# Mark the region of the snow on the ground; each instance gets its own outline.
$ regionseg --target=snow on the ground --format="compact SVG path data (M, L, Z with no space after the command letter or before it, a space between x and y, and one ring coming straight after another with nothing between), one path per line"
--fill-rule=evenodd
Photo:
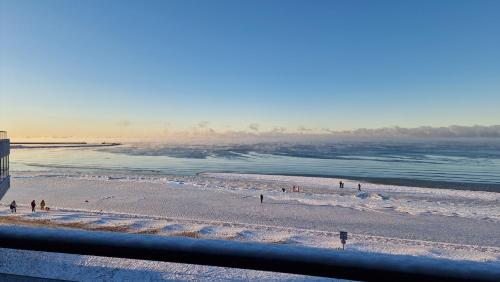
M16 172L12 178L12 187L1 202L0 218L42 221L57 225L77 223L85 228L118 227L125 232L156 234L160 236L178 236L287 244L336 249L341 247L337 231L344 230L349 232L347 251L409 255L483 262L495 267L500 267L500 197L500 193L444 189L434 189L362 183L362 191L357 190L358 181L343 179L346 188L338 189L340 179L312 177L217 173L207 173L196 176L172 176L114 175L67 173ZM141 276L148 280L174 279L189 280L301 280L305 277L261 272L154 262L5 250L1 250L0 272L30 274L30 267L15 263L24 260L41 267L49 259L61 273L66 273L65 279L75 279L72 273L78 273L79 280L126 280ZM43 197L51 211L31 213L28 205L33 198L39 202ZM11 214L6 205L15 199L19 205L18 214ZM34 274L49 274L49 270L37 269ZM301 187L300 193L291 191L294 184ZM264 204L259 204L258 196L264 194ZM84 265L90 266L92 271L85 270Z
M413 187L367 183L346 179L314 177L252 174L220 173L203 173L197 176L171 176L126 175L120 174L114 175L62 173L51 174L23 172L12 177L20 180L34 178L40 179L44 177L52 178L56 177L70 179L84 179L93 181L112 182L123 182L147 184L167 184L190 185L205 190L215 190L234 193L245 196L255 196L256 191L262 191L267 198L283 201L294 201L302 204L320 206L333 206L350 208L362 211L392 209L396 211L413 215L435 215L479 219L495 222L500 222L500 193L492 192ZM302 193L290 193L293 185L300 185ZM339 181L344 181L345 189L338 189ZM362 191L358 191L357 187L358 183L362 184ZM281 193L282 188L286 189L287 193Z
M4 273L73 281L163 281L343 281L334 279L258 271L173 263L102 257L64 254L5 249L0 249L0 272Z
M285 187L289 190L294 185L299 185L306 194L291 193L287 194L288 199L311 205L327 205L347 207L360 210L371 209L392 209L414 215L425 214L431 214L481 219L500 222L500 193L479 191L411 187L366 183L357 181L334 178L270 175L222 173L203 173L204 176L231 181L237 180L241 181L266 183L272 189L279 190L279 187ZM346 184L343 189L338 188L340 180ZM358 191L358 183L363 187Z

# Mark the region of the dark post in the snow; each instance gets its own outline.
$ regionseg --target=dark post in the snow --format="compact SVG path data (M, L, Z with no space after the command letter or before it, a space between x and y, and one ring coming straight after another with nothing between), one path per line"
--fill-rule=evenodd
M343 248L344 251L345 247L346 241L347 239L347 235L348 233L344 231L340 231L340 238Z

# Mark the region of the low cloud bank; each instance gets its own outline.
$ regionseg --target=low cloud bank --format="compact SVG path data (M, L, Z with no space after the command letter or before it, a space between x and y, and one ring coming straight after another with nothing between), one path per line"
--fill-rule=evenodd
M436 139L442 138L451 139L493 139L500 138L500 125L483 126L479 125L471 126L464 126L456 125L441 127L422 126L414 128L390 127L372 129L360 128L361 129L339 131L327 128L310 128L302 126L295 129L277 126L270 129L264 129L258 124L250 124L246 130L233 130L221 131L210 127L208 121L201 121L195 126L188 130L180 131L170 128L169 124L158 133L147 136L138 137L130 136L109 136L67 137L63 140L59 137L33 137L27 139L35 139L41 141L69 141L74 140L92 142L96 140L100 142L104 140L108 142L139 142L146 141L173 143L193 143L197 144L216 143L248 143L271 142L328 142L343 138L362 139L376 138L381 139ZM131 122L121 123L120 126L129 129ZM16 138L17 142L21 138Z
M500 138L500 125L484 126L466 126L452 125L454 126L442 127L435 127L425 126L414 128L390 127L375 129L358 129L350 131L330 131L331 134L358 137L420 137L443 138Z
M169 131L163 135L147 138L139 138L134 141L155 141L173 143L210 144L235 143L244 144L266 142L329 142L341 139L355 139L359 140L368 139L459 139L459 138L472 140L487 139L492 140L500 137L500 125L484 126L460 126L456 125L444 127L436 127L424 126L415 128L391 127L372 129L367 129L363 128L359 129L343 131L337 131L326 128L319 129L315 128L308 128L301 126L294 130L283 127L275 127L271 129L265 130L256 124L251 124L247 130L235 131L236 130L223 131L219 131L204 125L185 131Z
M500 138L500 125L484 126L462 126L455 125L444 127L436 127L424 126L415 128L391 127L372 129L363 128L354 130L338 131L326 128L320 129L308 128L301 126L295 132L283 127L276 127L271 130L266 131L262 130L258 131L254 129L250 131L235 131L219 132L215 131L209 132L196 132L199 134L191 134L191 138L195 139L199 138L212 139L229 139L233 140L237 139L250 141L255 140L286 141L316 141L314 140L325 141L337 138L356 138L360 139L367 138Z

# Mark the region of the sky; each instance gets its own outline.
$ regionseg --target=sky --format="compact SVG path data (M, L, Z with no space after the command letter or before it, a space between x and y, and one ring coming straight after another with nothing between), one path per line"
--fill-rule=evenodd
M0 130L7 130L12 139L43 138L127 138L188 139L197 136L241 136L273 134L328 134L332 132L397 127L408 128L462 126L492 126L500 123L500 1L284 1L261 0L243 1L77 1L48 1L0 0Z

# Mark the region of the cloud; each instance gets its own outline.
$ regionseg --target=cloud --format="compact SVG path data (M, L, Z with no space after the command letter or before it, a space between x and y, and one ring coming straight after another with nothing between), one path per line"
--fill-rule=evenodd
M118 122L117 125L121 127L128 127L132 124L131 121L127 120L122 120Z
M455 125L443 127L436 127L424 126L412 128L406 128L397 126L371 129L363 128L351 130L337 131L330 128L321 128L315 129L302 126L295 130L290 130L284 127L274 127L267 130L257 127L258 131L253 129L249 126L246 130L216 129L210 127L208 122L203 121L198 124L189 130L175 130L166 126L165 130L158 141L173 142L183 142L200 144L217 143L232 143L236 142L241 143L278 142L326 142L333 141L344 138L365 139L376 138L388 139L407 138L424 138L428 139L447 138L467 138L471 139L478 138L500 138L500 125L484 126L477 125L473 126L463 126ZM149 139L157 139L157 136L153 136ZM143 140L149 140L146 136Z
M426 138L430 139L443 138L500 138L500 125L484 126L478 125L470 126L450 125L452 126L440 127L423 126L412 128L406 128L397 126L371 129L363 128L351 130L338 131L328 128L323 128L319 131L307 128L302 126L298 128L298 133L289 133L277 128L274 129L269 132L261 132L260 137L272 136L274 138L280 137L284 140L293 140L326 141L338 138Z
M198 127L201 128L206 128L208 126L209 122L207 121L201 121L198 123Z
M259 124L255 123L253 123L249 125L249 128L254 131L259 131Z
M275 127L270 131L273 133L284 133L287 129L284 127Z
M163 134L168 134L170 130L171 124L170 122L163 122Z
M298 129L298 131L303 133L306 132L311 132L312 130L312 129L304 127L305 126L299 126Z
M363 128L349 131L329 132L334 135L339 135L359 137L417 137L440 138L500 138L500 125L486 126L481 126L477 125L473 126L467 126L451 125L453 126L441 127L436 127L424 126L415 128L389 127L374 129L367 129Z

